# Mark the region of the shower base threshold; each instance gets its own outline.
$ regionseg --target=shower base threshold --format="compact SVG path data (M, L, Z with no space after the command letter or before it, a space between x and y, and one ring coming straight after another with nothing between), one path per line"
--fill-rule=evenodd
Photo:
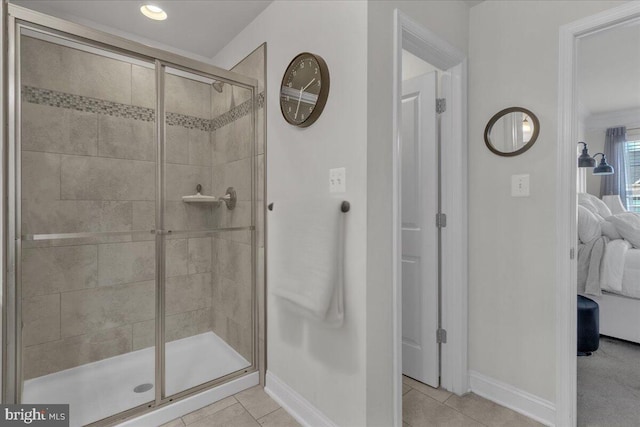
M155 397L155 347L150 347L66 370L24 381L22 403L58 404L70 404L70 426L82 426L116 414L140 405L153 402ZM251 366L249 362L212 331L166 343L166 396L171 395ZM142 392L133 391L136 387L143 390L148 387L138 387L149 383L154 387Z

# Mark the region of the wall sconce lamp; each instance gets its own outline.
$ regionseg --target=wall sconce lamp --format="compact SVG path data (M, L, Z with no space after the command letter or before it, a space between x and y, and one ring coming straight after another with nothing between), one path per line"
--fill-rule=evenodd
M589 167L593 168L596 166L596 162L595 158L591 157L588 152L588 147L586 143L584 142L578 142L578 144L583 144L583 147L582 152L578 159L578 167L583 168Z
M578 159L578 167L583 168L589 167L594 168L593 173L595 175L610 175L614 173L614 168L606 162L606 157L604 153L597 153L592 156L589 155L588 150L587 144L584 142L578 142L578 144L583 144L582 152ZM595 156L602 155L600 163L596 167L596 161Z
M594 168L593 173L595 175L610 175L614 173L614 168L606 162L606 156L602 153L596 153L593 157L597 156L598 155L602 155L601 160L597 167Z

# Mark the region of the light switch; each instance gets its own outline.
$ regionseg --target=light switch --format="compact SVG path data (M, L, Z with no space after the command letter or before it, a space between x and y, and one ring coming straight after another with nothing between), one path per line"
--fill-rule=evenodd
M342 193L346 192L346 168L335 168L329 170L329 187L330 193Z
M511 193L512 197L529 197L530 193L530 174L522 174L520 175L512 175L511 180Z

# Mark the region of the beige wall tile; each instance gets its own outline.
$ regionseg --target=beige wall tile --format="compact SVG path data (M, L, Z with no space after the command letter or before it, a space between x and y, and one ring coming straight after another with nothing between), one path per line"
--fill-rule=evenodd
M97 251L97 246L92 245L43 248L22 249L22 289L23 297L32 297L41 295L95 287L97 283Z
M257 139L256 143L257 149L257 154L265 154L266 139L265 132L266 134L265 123L265 111L262 107L257 115L256 125L257 129Z
M192 238L188 240L188 273L191 274L211 272L212 254L212 243L210 237L206 237L202 238Z
M156 166L154 162L127 160L80 156L70 156L64 155L62 159L61 167L62 171L61 188L63 199L80 200L156 200L155 190Z
M22 129L21 142L23 150L68 154L87 155L93 156L97 154L97 133L98 123L97 114L43 105L34 104L25 102L22 106Z
M223 205L213 211L213 215L212 220L216 227L222 228L239 227L247 227L251 225L251 202L247 201L238 201L234 209L233 210L229 210Z
M252 297L250 284L244 284L232 281L222 276L220 283L220 298L218 307L220 307L226 316L238 324L246 327L250 327L252 323Z
M148 281L121 285L116 285L63 293L61 303L61 329L63 338L116 327L155 318L155 281Z
M180 201L166 201L166 207L165 222L167 230L199 230L208 229L213 226L213 213L215 209L220 209L207 204L191 204Z
M22 79L22 84L47 89L127 104L131 102L131 65L125 62L28 37L22 37L21 41Z
M22 199L60 200L60 155L41 152L35 152L23 151L21 160L22 166L22 184L21 195Z
M203 188L203 194L208 194L212 188L207 188L212 176L211 168L198 166L171 164L166 164L166 200L175 201L182 201L183 196L196 194L196 184L201 184Z
M166 314L168 315L210 307L211 305L211 274L208 273L180 276L168 278L166 282Z
M189 164L194 165L210 166L212 164L213 156L213 149L210 132L207 132L196 129L189 129L188 133L189 149L188 147L189 160Z
M214 164L220 164L249 157L251 154L252 144L254 137L251 116L246 115L216 130L213 134L213 141L214 155L213 160Z
M227 317L227 333L226 342L230 345L248 361L251 362L253 358L252 348L253 344L253 337L252 328L240 325Z
M96 333L69 338L24 348L24 373L25 379L37 377L125 353L131 352L131 325L103 331ZM148 362L153 364L153 359Z
M189 273L189 256L188 239L168 239L166 242L166 276L169 277L185 275Z
M165 80L165 91L166 111L176 113L208 119L211 119L211 85L200 82L183 77L167 74Z
M265 59L265 45L262 45L257 48L230 70L258 80L258 93L264 90Z
M214 300L213 307L211 311L211 327L214 333L228 343L229 342L228 337L227 317L224 314L221 309L221 304Z
M265 195L265 163L264 165L265 156L263 154L256 156L256 176L257 186L256 199L263 202Z
M133 211L133 215L132 224L133 230L145 231L156 230L155 217L155 201L132 201Z
M251 180L252 176L251 172L252 164L251 158L247 158L241 160L225 163L217 166L213 168L213 188L214 194L219 195L225 194L227 188L232 187L236 190L237 200L242 201L251 201Z
M216 239L216 257L218 265L218 272L220 275L238 283L251 283L251 246L222 239Z
M229 84L224 84L222 87L222 92L218 92L215 90L212 91L212 118L215 118L229 111L232 106L231 102L232 90L232 86Z
M60 339L60 294L53 294L22 299L22 317L23 327L22 331L23 345L28 346L56 340Z
M166 160L169 163L184 164L189 164L189 129L181 126L166 125Z
M148 68L137 65L132 65L131 73L132 83L132 91L131 104L134 105L153 109L156 110L156 94L155 71L152 63L150 68Z
M131 242L125 243L103 244L98 246L98 285L110 285L146 281L155 279L155 241L144 241L142 242Z
M155 319L140 322L132 324L132 351L140 350L141 349L151 347L156 345L155 328L156 323Z
M106 115L102 114L98 116L98 132L99 148L98 155L104 157L111 157L121 159L143 160L156 162L156 142L154 136L154 131L155 123L147 121L133 119Z
M165 337L168 342L188 337L204 333L211 331L211 327L210 318L211 314L209 308L197 310L166 316L165 325ZM137 350L155 345L155 320L150 320L133 324L133 350Z
M70 233L83 232L131 231L132 223L132 203L125 201L79 201L74 200L52 201L39 201L25 200L22 205L23 233L28 234Z

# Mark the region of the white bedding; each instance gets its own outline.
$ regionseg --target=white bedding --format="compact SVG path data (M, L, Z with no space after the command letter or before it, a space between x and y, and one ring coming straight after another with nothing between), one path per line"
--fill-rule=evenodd
M608 242L602 261L601 282L601 290L633 298L640 298L640 249L632 248L630 244L624 240L615 240Z

